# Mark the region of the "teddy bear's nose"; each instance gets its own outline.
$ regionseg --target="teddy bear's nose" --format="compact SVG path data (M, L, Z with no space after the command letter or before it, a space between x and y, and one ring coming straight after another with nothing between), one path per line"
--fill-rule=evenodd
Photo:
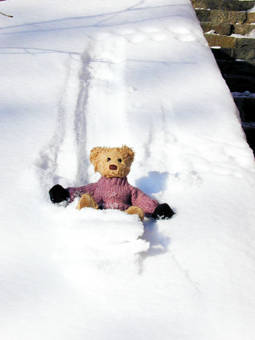
M117 170L117 166L113 164L112 164L109 166L110 170Z

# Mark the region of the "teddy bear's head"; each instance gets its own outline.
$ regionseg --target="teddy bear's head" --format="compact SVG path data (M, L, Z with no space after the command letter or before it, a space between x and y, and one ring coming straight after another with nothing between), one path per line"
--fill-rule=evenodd
M117 177L123 177L127 176L130 171L130 168L134 158L134 153L132 149L126 146L122 146L121 148L96 147L91 150L90 156L90 160L94 167L96 172L98 172L103 176L108 178Z

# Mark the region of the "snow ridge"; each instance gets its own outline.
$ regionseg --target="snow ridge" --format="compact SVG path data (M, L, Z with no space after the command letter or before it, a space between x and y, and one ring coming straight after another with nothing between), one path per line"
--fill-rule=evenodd
M108 131L112 132L125 128L127 121L125 110L124 67L125 63L125 40L115 36L111 36L107 35L107 39L103 43L104 35L98 35L96 40L92 41L80 58L74 55L69 55L67 61L67 73L63 91L59 104L57 120L55 132L48 146L43 149L40 154L40 158L37 162L37 166L43 170L40 174L42 185L45 188L59 181L65 185L80 185L88 181L89 151L95 145L94 141L97 140L98 145L105 145L105 137L104 133ZM119 141L113 132L108 134L107 141L108 145L119 145Z
M189 0L168 0L76 1L74 6L59 0L38 2L28 0L24 2L6 2L10 12L15 14L15 25L9 22L0 29L2 77L0 134L1 166L0 281L0 339L123 340L179 339L184 340L249 340L254 338L254 263L255 259L254 210L255 185L254 174L254 158L244 138L233 100L207 45ZM50 203L47 190L54 184L81 185L98 179L89 161L90 148L100 145L116 146L123 144L133 147L136 155L128 181L160 201L169 203L177 213L169 220L139 222L138 218L116 210L75 209L76 201L64 208Z

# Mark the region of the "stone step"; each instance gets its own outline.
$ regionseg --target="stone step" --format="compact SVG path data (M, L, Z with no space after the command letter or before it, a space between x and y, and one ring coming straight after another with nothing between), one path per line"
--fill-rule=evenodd
M254 84L255 82L255 65L247 62L243 60L236 60L224 54L223 59L220 54L216 54L213 52L216 58L218 64L220 68L224 73L233 74L240 74L252 77L254 78ZM214 48L213 51L215 51ZM227 57L229 58L228 60Z
M244 61L254 66L255 66L255 59L254 55L255 55L254 49L250 49L246 50L244 47L244 49L240 49L222 48L213 48L212 46L212 50L214 54L220 54L225 57L221 59L225 59L228 57L234 60L239 59Z
M231 32L235 34L246 35L250 33L254 30L255 30L255 23L246 23L248 24L244 23L246 24L237 24L233 26L233 32Z
M234 59L238 59L243 60L251 64L255 65L255 53L254 49L246 48L232 49L224 48L222 49L224 53Z
M200 22L200 24L202 28L204 33L209 33L207 32L213 31L217 34L223 35L227 35L227 36L232 34L247 35L253 31L255 30L255 25L254 23L250 24L235 24L235 25L224 23L218 24L214 24L210 22Z
M255 93L255 88L254 79L253 79L250 77L243 76L239 75L233 75L223 74L223 78L224 78L227 84L231 91L238 92L243 92L247 91L247 89L253 92L254 91Z
M255 23L255 12L248 12L247 15L247 23Z
M229 60L224 56L223 55L223 59L220 54L216 55L214 54L219 67L222 72L222 73L232 75L242 75L254 79L254 86L255 84L255 65L253 65L247 62L243 61L237 61L229 57L228 56ZM246 91L247 90L248 92L248 88L244 90Z
M253 38L240 37L230 36L215 34L205 33L204 35L208 42L209 46L219 46L223 48L239 49L248 48L255 51L255 39Z
M215 34L211 34L205 33L204 35L210 47L219 47L232 49L236 48L236 38L234 37L222 35Z
M226 82L231 92L235 92L244 93L248 91L251 93L255 93L255 64L253 65L247 62L243 61L237 61L228 56L224 54L223 59L219 52L215 55L215 51L218 51L213 49L213 52L216 58L217 63L222 75ZM253 99L250 100L254 103ZM255 109L255 105L254 108Z
M196 14L200 22L210 22L214 24L235 24L239 23L241 24L246 22L248 17L248 14L250 14L249 19L249 23L253 22L253 16L250 15L255 13L248 13L245 11L228 11L216 10L200 9L196 9Z
M249 145L253 151L253 152L255 156L255 124L245 124L244 122L243 127L243 129L245 133L247 141Z
M255 1L251 1L245 0L247 1L231 0L192 0L192 4L194 8L213 9L229 10L236 11L245 11L251 9L254 5L255 7Z
M219 24L214 24L210 22L201 22L200 24L202 28L205 33L212 31L213 31L218 34L225 35L229 35L233 33L233 28L234 26L230 24L223 23ZM240 26L242 26L241 24Z
M255 97L247 97L235 96L234 94L234 100L239 110L241 119L244 122L255 122Z

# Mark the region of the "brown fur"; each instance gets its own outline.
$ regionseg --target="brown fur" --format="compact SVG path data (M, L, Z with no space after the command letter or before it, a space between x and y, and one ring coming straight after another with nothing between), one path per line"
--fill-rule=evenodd
M144 212L141 208L134 206L130 206L126 211L125 209L126 213L131 214L137 214L142 221L143 221L144 217Z
M120 148L116 148L98 147L92 149L90 155L90 162L94 165L95 171L100 173L102 176L110 178L113 177L126 177L130 171L130 168L134 158L134 153L132 149L124 145ZM117 170L111 170L108 166L113 165L117 166Z
M94 199L88 194L83 194L80 199L78 203L77 208L79 210L85 207L89 207L91 208L98 209L98 206Z

